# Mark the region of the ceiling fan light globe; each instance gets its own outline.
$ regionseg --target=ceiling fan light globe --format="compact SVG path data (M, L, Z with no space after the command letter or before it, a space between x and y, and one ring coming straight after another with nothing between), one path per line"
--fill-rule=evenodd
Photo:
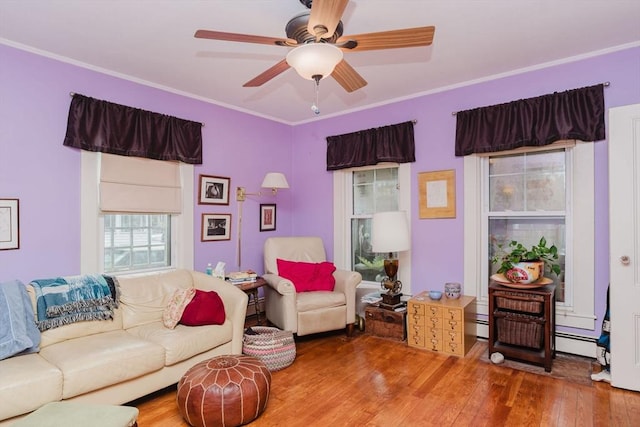
M309 80L314 80L314 76L319 75L325 78L331 74L336 66L343 58L343 52L338 48L330 44L324 43L312 43L299 46L289 52L286 58L286 62L297 71L300 76Z

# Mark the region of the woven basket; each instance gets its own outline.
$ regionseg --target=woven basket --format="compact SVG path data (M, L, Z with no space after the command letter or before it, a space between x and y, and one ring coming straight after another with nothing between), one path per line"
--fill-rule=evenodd
M284 331L274 327L267 327L255 326L250 328L255 334L244 333L243 354L259 358L267 367L271 371L276 371L284 368L292 364L296 355L296 347L292 332L288 331Z
M497 326L498 340L503 343L539 349L543 348L544 329L543 321L538 317L521 314L496 312L494 315Z

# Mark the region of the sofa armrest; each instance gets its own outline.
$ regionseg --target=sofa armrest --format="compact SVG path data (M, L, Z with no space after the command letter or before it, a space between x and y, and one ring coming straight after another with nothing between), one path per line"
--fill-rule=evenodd
M242 354L242 349L248 299L247 294L233 285L221 279L207 275L197 271L191 271L195 288L202 290L209 291L213 290L220 296L224 304L226 316L232 323L233 327L232 350L232 354Z
M356 289L362 280L362 277L360 273L354 271L342 270L336 270L333 274L335 282L334 292L343 292L346 298L347 314L347 324L355 323L356 305Z
M282 295L292 295L296 293L295 287L291 280L287 279L275 274L271 273L267 273L262 276L266 282L268 286L276 291Z

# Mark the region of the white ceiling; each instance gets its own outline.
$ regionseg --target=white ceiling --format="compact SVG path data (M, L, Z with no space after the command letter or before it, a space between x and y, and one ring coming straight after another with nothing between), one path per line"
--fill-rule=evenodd
M58 58L77 64L228 107L291 124L309 121L315 117L310 108L314 94L313 82L300 78L292 68L258 88L242 88L243 84L284 58L289 48L265 45L197 39L192 36L197 29L204 29L285 38L285 24L294 16L307 10L298 0L118 0L0 0L0 42ZM564 60L640 44L640 0L351 0L342 18L346 35L432 25L436 27L434 43L428 47L345 53L345 59L369 82L366 87L348 94L330 77L320 84L320 117L333 116L397 100L538 67Z

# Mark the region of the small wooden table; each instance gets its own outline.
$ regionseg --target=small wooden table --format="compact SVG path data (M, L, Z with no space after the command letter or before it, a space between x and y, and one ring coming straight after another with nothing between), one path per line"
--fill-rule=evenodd
M254 306L257 318L258 326L261 322L260 317L260 310L258 296L259 298L258 292L259 288L266 285L266 280L261 277L258 277L255 282L249 282L234 284L237 288L245 292L249 297L253 299Z

